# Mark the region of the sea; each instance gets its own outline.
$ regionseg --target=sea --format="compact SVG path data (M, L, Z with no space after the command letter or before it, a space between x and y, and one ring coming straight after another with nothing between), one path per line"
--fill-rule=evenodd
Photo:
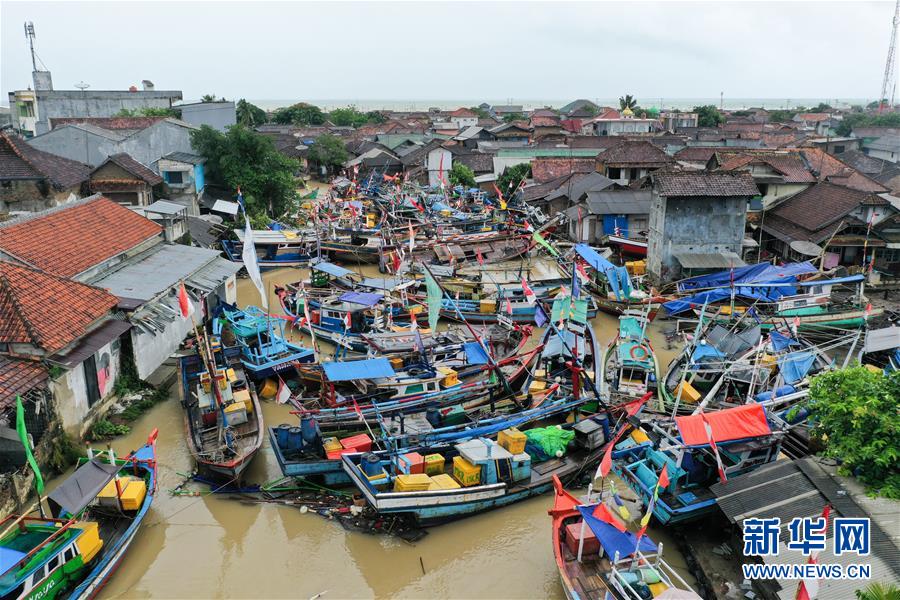
M305 102L316 105L326 111L338 108L353 106L362 111L381 109L400 111L426 111L432 108L443 110L450 110L461 107L477 106L483 103L491 105L522 105L525 110L548 107L560 108L574 99L523 99L519 98L489 99L479 98L471 99L387 99L346 98L294 99L247 99L264 110L272 110L299 102ZM772 109L781 109L800 106L813 107L823 102L837 108L868 104L869 100L861 98L742 98L699 97L695 98L639 98L639 103L643 108L676 109L684 110L703 105L710 105L720 106L725 109L735 110L757 107ZM619 106L618 97L603 97L601 98L587 98L601 106Z

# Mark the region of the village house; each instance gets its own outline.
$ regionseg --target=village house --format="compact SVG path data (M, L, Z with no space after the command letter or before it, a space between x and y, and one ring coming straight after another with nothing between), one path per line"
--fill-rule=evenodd
M599 112L600 106L593 102L587 99L577 99L563 106L559 109L559 113L566 116L574 118L577 112L581 116L594 116Z
M495 140L503 146L523 146L529 143L531 136L531 130L524 126L515 122L501 124L489 129L489 133L494 136Z
M497 139L489 130L476 124L475 126L469 126L452 139L459 142L467 148L472 149L477 149L480 142L489 142Z
M115 117L111 118L69 118L52 120L52 129L48 132L29 139L28 143L37 149L95 166L100 165L109 155L125 153L144 165L154 165L163 156L172 152L193 152L189 134L198 128L175 118L149 117Z
M200 199L205 189L205 158L189 152L172 152L161 157L154 166L163 179L163 194L167 200L183 205L186 209L188 215L196 216L200 214L199 207Z
M660 112L660 119L664 130L672 132L677 132L685 128L694 128L699 126L699 116L697 113L673 112Z
M743 265L742 254L745 233L747 205L750 198L759 194L751 175L745 172L730 173L659 171L651 175L653 188L650 210L648 244L648 273L656 280L662 282L672 281L680 277L712 270L720 270Z
M460 108L453 111L449 114L449 120L456 124L456 128L461 131L467 128L476 126L478 122L478 114L467 108Z
M665 152L648 141L634 141L628 140L616 145L597 155L596 160L596 171L602 174L623 186L640 179L660 168L674 164L675 160Z
M639 135L647 135L656 131L660 124L657 119L647 118L637 118L631 109L626 108L620 112L614 110L608 111L592 119L595 135L606 136Z
M154 199L154 187L159 186L163 181L162 177L147 167L141 164L128 155L122 153L109 156L104 162L92 171L90 175L89 186L92 193L98 193L120 204L127 206L144 207L152 203Z
M840 154L840 160L857 171L887 188L892 195L900 197L900 164L869 156L859 151L849 151Z
M874 193L856 190L826 182L820 182L786 200L771 210L765 212L761 226L765 235L761 249L789 261L806 260L824 253L823 267L829 269L839 265L861 267L870 261L872 252L893 274L900 273L900 226L895 222L899 210L888 199ZM868 256L863 256L863 247L868 248Z
M613 235L624 238L645 239L647 234L652 193L650 189L620 189L608 180L610 184L606 188L596 184L586 191L574 205L566 211L569 222L569 235L576 241L597 245L605 243L607 236Z
M43 210L78 198L84 195L91 170L88 165L39 150L30 146L24 139L9 131L2 131L0 135L0 219L11 212Z
M858 127L853 129L852 135L862 140L862 149L865 154L874 158L879 158L894 163L900 163L900 128L894 127Z
M761 209L767 209L776 204L782 199L794 195L815 183L816 179L808 169L801 155L795 152L767 150L726 150L714 154L707 163L707 169L711 171L728 172L744 171L751 174L761 197Z
M808 130L818 130L820 124L830 122L831 118L831 115L827 113L798 113L792 118L792 122L798 125L800 128Z
M96 195L58 207L0 224L0 259L77 282L104 289L118 298L117 308L124 312L132 326L126 351L133 358L137 376L145 380L175 351L192 327L190 321L180 317L177 305L177 290L183 282L196 307L196 318L202 321L219 302L233 303L236 298L235 274L241 265L220 257L218 251L165 242L160 225L100 195Z

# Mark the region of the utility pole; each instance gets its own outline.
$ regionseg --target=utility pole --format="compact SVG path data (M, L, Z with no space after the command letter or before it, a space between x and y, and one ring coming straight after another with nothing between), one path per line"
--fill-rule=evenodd
M896 57L896 42L898 31L898 25L900 25L900 0L896 0L895 7L895 11L892 22L892 29L881 89L881 93L878 99L879 105L879 113L883 112L885 108L886 100L888 100L888 89L890 86L890 102L889 107L893 109L895 98L897 83L895 76L896 67L895 63Z
M721 91L720 94L720 111L722 111L724 107L724 91Z
M34 27L33 22L29 21L24 23L24 28L26 37L29 43L30 52L32 60L33 67L33 71L37 71L35 54L34 47L35 30Z

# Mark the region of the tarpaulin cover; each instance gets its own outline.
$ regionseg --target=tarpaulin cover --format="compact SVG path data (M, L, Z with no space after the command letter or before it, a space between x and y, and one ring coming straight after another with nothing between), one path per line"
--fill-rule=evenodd
M783 350L793 345L800 345L799 341L772 330L769 335L773 348L777 351Z
M548 457L555 457L559 451L565 454L566 448L569 442L573 440L575 436L575 432L571 430L565 430L555 426L548 426L548 427L528 429L525 433L528 441L534 443L540 447Z
M705 304L713 304L731 297L730 288L721 288L702 292L688 297L666 302L662 305L671 316L688 310L695 306L700 307ZM775 301L785 295L791 295L795 293L795 289L791 287L754 287L743 286L735 288L735 297L747 300Z
M730 287L732 283L736 286L760 283L790 283L796 281L795 275L816 272L817 270L809 261L778 266L767 263L761 263L689 278L683 280L678 283L678 291L687 291L697 289L721 287Z
M801 282L797 285L804 287L810 287L820 285L837 285L861 282L865 277L864 275L860 274L846 277L824 280L816 280Z
M642 552L654 552L658 549L656 545L647 535L642 536L639 541L635 534L627 531L623 532L614 526L593 516L596 505L580 506L578 508L586 524L595 535L608 556L612 558L618 553L620 559L630 556L634 553L636 549Z
M341 362L331 362L323 363L322 366L329 381L346 381L387 377L395 375L395 372L388 358L373 358L375 359Z
M593 268L599 272L605 274L610 270L614 270L616 266L598 253L592 248L586 244L580 243L575 246L575 251Z
M363 292L346 292L339 297L340 300L370 307L378 303L384 296L380 294Z
M759 437L771 434L771 430L766 418L764 408L757 404L749 404L738 407L700 414L676 417L675 420L685 446L704 446L709 444L704 425L703 415L711 426L713 440L718 443L742 439Z
M709 344L698 344L694 349L691 356L691 363L698 363L703 360L708 358L717 359L721 359L725 357L725 355L713 346Z
M479 342L468 342L463 345L465 351L468 364L477 365L488 364L489 360L487 355Z
M558 298L553 302L551 315L551 319L555 324L562 320L570 320L581 324L585 324L587 320L587 312L588 304L587 300L574 300L567 296L562 298Z
M72 515L77 515L88 505L115 476L121 467L95 458L85 464L77 470L49 495L52 508L58 507Z
M779 357L778 360L779 369L785 382L789 384L794 384L802 380L807 374L815 362L815 356L812 352L806 351L794 352Z
M329 262L320 262L315 264L311 265L312 269L324 272L335 277L342 277L353 273L352 271Z
M4 574L13 567L21 560L25 557L27 553L12 549L0 546L0 574Z

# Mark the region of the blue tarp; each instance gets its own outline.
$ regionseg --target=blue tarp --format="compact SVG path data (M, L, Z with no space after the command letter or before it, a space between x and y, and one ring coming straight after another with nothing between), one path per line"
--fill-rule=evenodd
M370 307L378 303L383 297L383 295L375 293L359 292L346 292L339 297L340 300Z
M575 246L575 251L592 267L599 272L606 274L608 270L617 268L609 261L598 253L592 248L586 244L580 243Z
M320 262L315 264L311 265L311 269L320 271L336 277L343 277L354 272L329 262Z
M694 277L682 280L678 284L679 291L687 291L697 289L721 287L731 287L733 278L734 286L764 283L792 283L796 281L795 276L799 274L809 273L818 271L810 262L801 262L777 266L766 263L761 263Z
M691 357L691 363L697 363L706 358L721 359L725 358L724 354L710 344L698 344L693 351Z
M487 355L479 342L468 342L463 345L465 351L468 364L475 365L479 365L488 364L489 360Z
M801 345L798 341L775 331L770 332L770 339L774 349L777 351L782 351L793 345Z
M801 282L797 284L804 287L809 287L819 285L836 285L861 282L865 277L861 275L856 275L840 278L824 280L817 280Z
M6 573L10 569L26 556L25 552L3 547L0 547L0 574Z
M666 302L662 305L671 316L689 310L694 306L700 307L704 304L709 305L730 298L731 292L729 288L721 288L702 292L692 296ZM794 294L793 288L774 288L762 289L755 287L736 287L734 297L752 301L756 300L772 302L784 295Z
M779 369L785 382L789 384L794 384L802 380L807 374L815 362L815 356L812 352L807 351L793 352L778 358Z
M587 506L578 506L579 511L590 529L596 536L604 550L611 560L618 554L620 559L630 556L638 549L642 552L653 552L657 551L657 546L646 534L638 541L636 535L628 531L623 532L612 525L594 517L593 513L597 505Z
M618 267L603 257L592 248L586 244L581 243L575 246L575 251L594 269L605 276L611 289L618 300L622 300L630 296L632 288L629 275L625 267Z
M326 376L328 380L333 382L388 377L395 375L395 372L388 358L376 358L364 360L341 362L328 362L322 364Z

